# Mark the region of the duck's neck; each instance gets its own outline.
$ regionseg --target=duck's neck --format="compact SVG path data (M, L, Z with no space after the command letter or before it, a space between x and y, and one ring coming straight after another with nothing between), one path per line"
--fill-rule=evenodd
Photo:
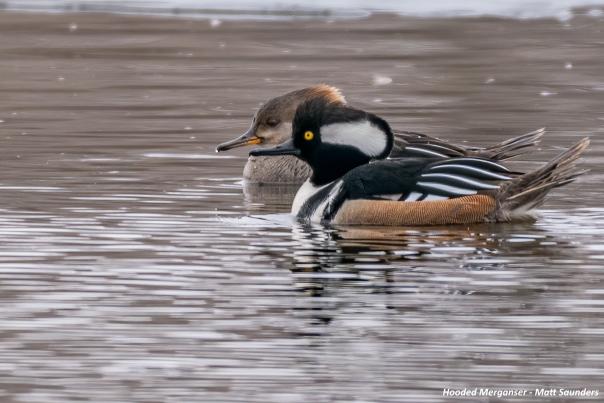
M310 180L313 186L318 187L323 186L336 180L343 176L351 170L361 165L367 164L372 159L354 147L336 146L333 147L325 145L321 150L311 156L307 162L311 165L312 173Z

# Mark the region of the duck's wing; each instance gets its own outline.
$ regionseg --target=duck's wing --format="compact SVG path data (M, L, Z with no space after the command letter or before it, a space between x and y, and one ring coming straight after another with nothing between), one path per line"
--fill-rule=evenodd
M344 176L338 186L334 186L329 197L329 202L324 211L323 219L331 221L345 205L349 206L351 201L365 201L364 210L373 202L376 209L385 208L394 208L398 202L400 206L427 201L443 201L475 195L492 193L500 188L501 184L518 175L497 162L478 158L462 157L436 161L427 159L407 158L378 161L356 168ZM378 203L387 201L390 203Z
M453 144L447 141L419 133L404 131L394 131L395 138L394 147L391 153L391 157L416 157L431 158L462 157L469 156L497 160L506 160L522 154L529 148L538 144L545 131L544 127L532 132L506 140L495 145L483 148Z

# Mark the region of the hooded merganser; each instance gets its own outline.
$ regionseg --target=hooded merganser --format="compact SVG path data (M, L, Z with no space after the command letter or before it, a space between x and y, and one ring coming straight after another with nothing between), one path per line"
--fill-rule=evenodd
M575 163L589 143L587 137L539 169L525 174L514 172L495 160L476 157L412 157L383 159L390 154L394 141L394 136L387 122L373 114L343 105L334 104L318 98L301 104L294 115L291 139L273 148L251 150L251 156L273 156L292 155L306 162L312 168L311 176L296 193L291 212L300 219L339 224L393 225L420 225L510 221L527 215L529 211L543 203L545 195L552 189L569 183L584 172L575 168Z
M346 105L346 100L338 88L321 84L291 92L268 101L258 110L253 119L251 127L241 136L217 146L216 151L219 152L246 145L274 145L282 143L290 137L293 117L297 107L304 102L313 99L319 99L337 105ZM526 148L537 144L544 133L544 128L516 137L490 147L480 148L457 145L423 134L405 131L394 131L394 143L390 157L458 157L471 156L499 160L505 160L523 153ZM244 168L243 177L250 182L261 183L301 183L311 175L310 167L304 162L292 156L278 156L272 157L250 156Z

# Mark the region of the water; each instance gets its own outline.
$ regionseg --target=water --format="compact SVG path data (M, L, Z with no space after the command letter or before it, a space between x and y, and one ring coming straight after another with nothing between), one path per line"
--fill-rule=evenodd
M505 388L572 387L604 390L604 257L602 196L604 111L602 18L580 15L570 20L418 19L382 15L360 20L279 22L227 21L219 25L200 20L72 14L58 15L0 13L0 131L2 166L0 175L0 394L2 402L160 402L441 402L443 387L496 387ZM342 87L350 102L384 116L397 128L425 132L457 141L483 145L544 126L549 128L542 150L517 164L529 169L587 134L594 140L582 166L593 170L578 182L555 192L535 223L415 228L328 228L297 224L286 214L296 189L244 186L241 177L246 151L215 155L215 145L245 130L258 103L270 97L321 81Z

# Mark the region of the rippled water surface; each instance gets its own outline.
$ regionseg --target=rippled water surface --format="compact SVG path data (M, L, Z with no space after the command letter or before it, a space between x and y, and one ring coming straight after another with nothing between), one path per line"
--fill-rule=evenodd
M604 211L603 207L604 49L602 17L578 14L571 20L413 19L384 15L349 21L239 22L75 14L57 15L4 13L0 15L0 298L0 399L4 402L312 402L440 402L443 387L491 386L504 388L573 387L604 388ZM215 145L245 130L260 101L318 81L340 86L352 104L383 115L394 127L428 133L460 142L487 144L544 126L549 129L542 149L517 164L529 169L587 134L594 140L581 165L592 170L578 182L555 192L535 223L416 228L330 228L297 224L287 214L294 189L244 186L241 176L247 153L214 154Z

